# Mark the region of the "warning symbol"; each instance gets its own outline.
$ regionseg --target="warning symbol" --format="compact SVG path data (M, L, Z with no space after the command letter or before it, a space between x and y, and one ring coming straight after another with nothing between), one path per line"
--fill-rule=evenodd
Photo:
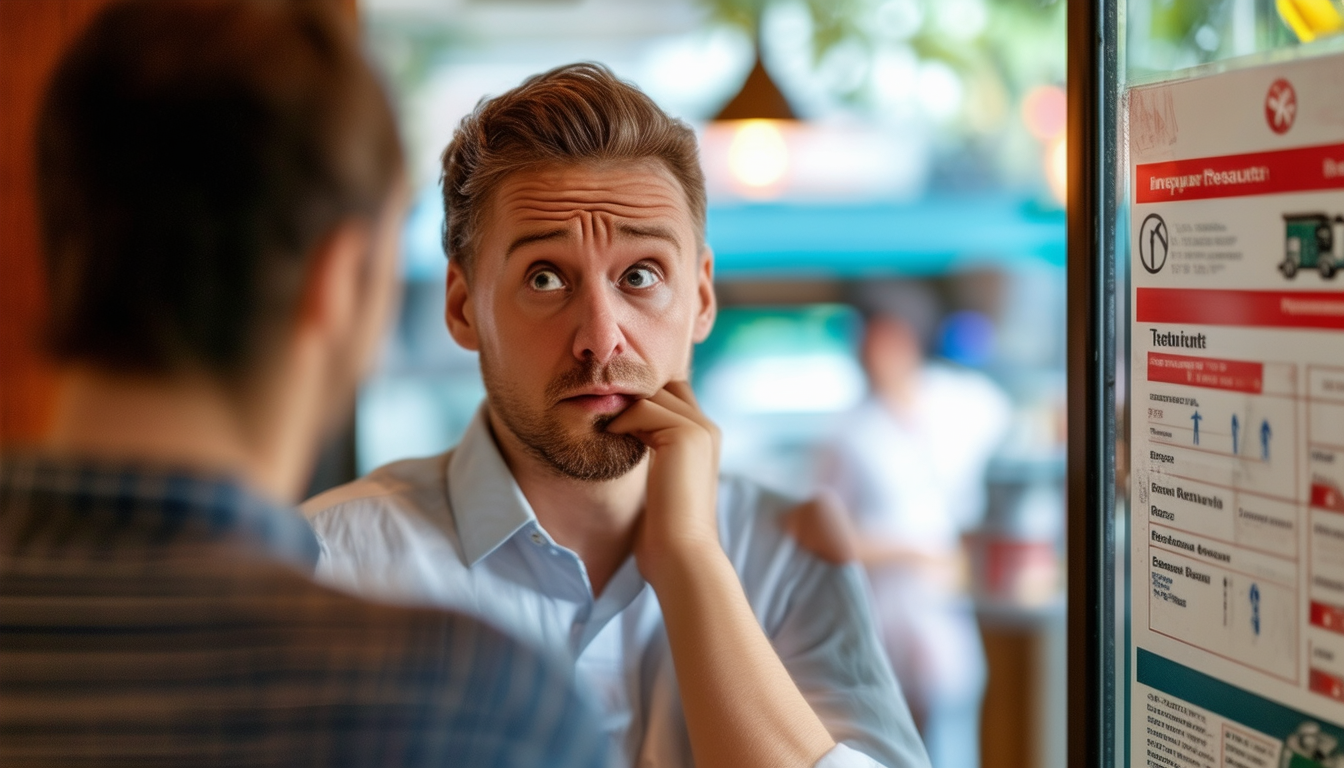
M1149 273L1156 274L1163 268L1167 259L1169 244L1169 237L1167 227L1163 219L1157 214L1150 214L1145 218L1140 229L1138 243L1140 262Z

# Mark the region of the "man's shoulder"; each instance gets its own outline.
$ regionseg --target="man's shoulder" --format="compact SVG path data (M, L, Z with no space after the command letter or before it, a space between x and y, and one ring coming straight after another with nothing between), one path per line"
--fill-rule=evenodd
M768 522L785 514L789 509L804 499L765 484L746 476L732 473L722 473L719 479L719 489L722 513L730 518L739 517L750 520L754 523Z
M300 509L306 517L311 518L324 511L334 509L346 509L364 504L411 502L423 499L443 498L445 491L445 474L448 461L452 454L452 450L433 456L400 460L378 467L365 476L315 495L302 503Z
M374 669L397 670L454 675L478 665L493 668L496 662L507 662L540 664L544 661L527 647L477 618L461 612L435 607L394 604L369 600L332 587L305 579L306 585L301 588L314 608L311 616L322 626L327 640L349 663L368 664Z
M314 647L343 648L346 644L363 649L359 654L345 657L352 663L385 663L385 659L400 659L403 665L435 661L433 645L451 637L497 639L499 632L467 615L446 610L397 605L370 600L315 581L305 574L272 572L268 577L272 584L267 589L276 597L275 604L287 604L296 609L260 620L276 622L289 634L301 636L316 626L321 627L321 636L310 641ZM269 601L256 601L256 611L269 611ZM416 653L407 653L408 648L419 648Z
M742 558L753 558L769 553L793 555L797 552L796 541L788 534L788 517L804 500L747 477L733 474L722 474L719 483L720 530L723 546L736 563Z
M202 561L181 565L184 575L172 597L189 599L194 608L175 616L158 594L145 598L138 579L122 586L142 593L131 609L143 612L143 622L121 614L118 622L147 627L126 659L147 689L178 691L192 685L195 722L211 725L214 733L242 729L262 734L297 765L308 762L301 749L337 749L353 764L386 764L391 754L422 753L427 762L449 764L456 754L474 754L487 764L499 759L544 761L556 739L585 765L597 765L605 748L588 710L566 674L539 653L477 619L461 613L377 603L316 583L308 575L283 564L219 558L217 563ZM182 679L182 663L152 665L145 660L182 658L185 650L208 673ZM91 695L80 705L114 718L115 699ZM261 715L236 706L239 694L269 703ZM102 669L123 687L126 667ZM95 655L103 641L93 638L83 647ZM526 728L533 738L518 739L518 727ZM189 648L196 637L208 642ZM173 626L194 631L162 631Z
M820 499L803 499L744 477L724 475L720 479L720 522L721 542L763 627L771 634L795 611L810 610L811 601L834 593L833 589L849 589L854 583L852 556L844 552L850 543L827 529Z
M398 461L379 468L364 477L316 496L299 507L317 535L322 552L317 571L322 580L340 584L357 591L400 602L412 596L423 599L432 593L441 599L445 582L424 579L426 571L440 574L466 561L447 494L446 475L450 452L436 456Z
M451 455L451 451L434 456L401 460L379 467L363 477L319 494L302 503L299 508L326 545L347 533L365 541L377 532L387 535L410 528L418 530L427 523L452 537L454 533L446 486L447 465Z
M419 741L439 747L448 764L576 765L605 765L609 747L590 701L577 689L571 675L548 656L474 617L435 608L383 605L352 599L359 626L343 640L328 647L337 654L332 669L351 689L348 700L370 708L370 726L379 731L389 719L415 724L405 746L414 747Z
M349 688L340 697L346 705L369 711L371 718L359 725L376 729L390 718L416 724L407 740L411 745L424 737L463 764L492 763L596 766L605 763L608 747L589 700L576 688L570 673L551 658L474 616L449 610L377 603L310 581L303 589L320 605L302 625L299 636L319 627L322 637L310 638L307 647L329 655L325 663L332 679L323 690L331 695L333 682Z
M848 512L837 494L823 489L806 498L771 488L747 478L725 476L720 479L720 492L725 498L722 508L721 531L725 533L725 545L757 552L761 550L795 560L818 561L825 565L844 566L857 561L853 540L855 536Z
M291 660L291 668L322 670L327 692L334 685L349 686L342 699L352 705L368 705L365 694L372 691L376 699L446 712L501 708L526 709L525 702L504 694L517 685L496 685L498 679L531 680L538 689L530 694L571 698L564 671L553 666L552 660L475 616L439 607L402 605L375 601L314 581L305 574L281 567L266 573L254 573L251 578L268 582L252 594L259 598L245 603L252 616L237 616L238 621L272 628L276 651ZM443 697L456 698L461 707L444 707Z

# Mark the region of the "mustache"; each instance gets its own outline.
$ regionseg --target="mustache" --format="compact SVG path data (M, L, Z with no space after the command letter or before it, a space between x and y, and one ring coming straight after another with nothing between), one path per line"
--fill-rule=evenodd
M652 394L659 386L657 379L647 365L625 358L615 358L604 365L589 359L557 376L546 388L545 395L548 401L556 401L584 388L603 385L619 385L623 388Z

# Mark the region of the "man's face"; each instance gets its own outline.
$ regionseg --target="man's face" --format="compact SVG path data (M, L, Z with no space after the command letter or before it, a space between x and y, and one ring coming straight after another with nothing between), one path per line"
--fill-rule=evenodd
M911 381L917 376L923 364L923 357L918 333L910 323L898 318L878 316L869 321L864 340L864 361L873 385L879 391L900 392L906 389Z
M638 399L650 396L669 381L688 377L692 345L708 336L715 313L711 254L701 249L686 198L677 180L659 161L552 166L508 175L492 195L476 242L469 285L459 263L450 265L447 316L453 337L466 348L478 350L495 428L563 475L588 480L609 480L631 471L644 456L644 445L632 436L607 434L604 426Z

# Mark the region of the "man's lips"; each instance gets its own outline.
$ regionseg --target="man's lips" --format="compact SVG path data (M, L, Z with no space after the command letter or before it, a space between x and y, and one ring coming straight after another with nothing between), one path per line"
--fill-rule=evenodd
M644 396L622 388L601 387L583 390L561 399L559 403L574 406L595 414L609 414L623 411Z

